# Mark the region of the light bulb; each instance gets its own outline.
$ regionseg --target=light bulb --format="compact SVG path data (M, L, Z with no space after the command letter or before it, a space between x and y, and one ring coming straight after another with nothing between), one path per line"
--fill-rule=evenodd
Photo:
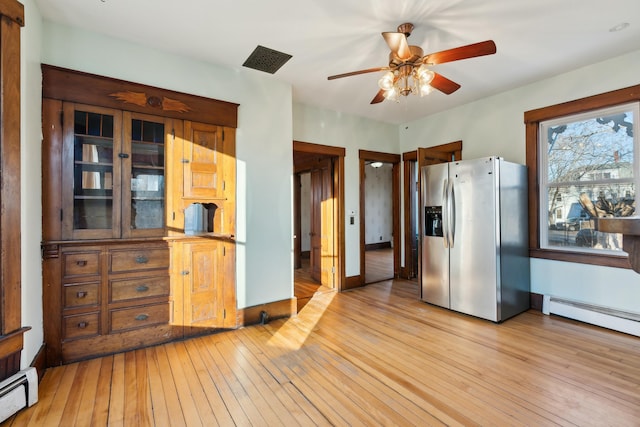
M397 89L393 87L392 88L383 92L383 95L385 99L397 102L399 102L399 93Z
M421 97L429 94L433 91L433 87L428 84L420 84L419 88L419 92Z
M380 88L386 91L390 90L393 88L394 80L395 77L392 71L388 71L379 79L378 84Z
M424 84L428 84L432 81L435 76L435 74L433 71L429 70L425 64L423 64L416 70L417 78L420 82L420 87Z

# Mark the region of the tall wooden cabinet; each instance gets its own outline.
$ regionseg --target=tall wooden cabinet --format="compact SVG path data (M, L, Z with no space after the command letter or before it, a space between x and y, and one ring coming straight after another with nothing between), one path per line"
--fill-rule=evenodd
M159 343L219 329L236 327L235 268L235 135L237 105L43 65L43 290L47 362L49 366ZM187 230L184 225L194 222L194 211L201 227Z

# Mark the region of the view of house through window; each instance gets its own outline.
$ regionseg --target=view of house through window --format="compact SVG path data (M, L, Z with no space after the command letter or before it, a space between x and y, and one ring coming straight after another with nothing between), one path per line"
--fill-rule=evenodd
M635 211L635 192L640 174L637 157L634 153L638 147L638 139L634 134L634 124L640 116L638 102L542 122L539 129L540 213L541 247L545 248L598 253L602 251L612 254L626 255L622 250L622 235L598 232L594 228L594 217L631 216Z

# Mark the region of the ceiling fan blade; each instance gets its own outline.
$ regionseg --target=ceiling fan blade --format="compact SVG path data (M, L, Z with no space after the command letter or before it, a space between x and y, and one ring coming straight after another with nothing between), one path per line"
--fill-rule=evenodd
M356 71L341 74L330 76L329 75L328 80L331 80L356 75L375 72L381 71L385 71L391 69L388 67L375 67L377 68L373 68Z
M421 62L431 64L440 64L465 59L492 54L496 54L496 45L491 39L486 41L459 47L430 54L424 56Z
M382 35L392 52L396 54L400 59L405 60L411 58L412 54L408 44L406 36L404 33L396 32L382 32Z
M461 86L458 84L437 73L434 73L435 75L433 79L430 83L432 87L448 95L458 90Z
M376 104L381 102L384 101L384 90L382 89L380 89L376 95L372 100L370 103L371 104Z

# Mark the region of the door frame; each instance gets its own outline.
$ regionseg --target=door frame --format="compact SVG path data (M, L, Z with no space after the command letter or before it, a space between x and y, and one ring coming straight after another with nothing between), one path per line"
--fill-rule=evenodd
M335 261L334 288L342 292L345 281L345 217L344 198L345 164L344 160L346 152L345 148L317 144L293 140L293 161L294 185L299 184L299 174L310 170L329 158L333 158L333 193L335 202L333 206L333 242ZM294 251L300 249L300 241L297 237L300 231L300 200L299 185L293 189L295 203L293 207L294 221Z
M359 150L359 168L360 190L360 213L359 217L360 223L360 286L365 284L365 189L365 167L367 162L380 162L392 164L392 206L393 252L393 278L399 277L400 263L400 166L401 156L397 154L379 152L364 150Z

